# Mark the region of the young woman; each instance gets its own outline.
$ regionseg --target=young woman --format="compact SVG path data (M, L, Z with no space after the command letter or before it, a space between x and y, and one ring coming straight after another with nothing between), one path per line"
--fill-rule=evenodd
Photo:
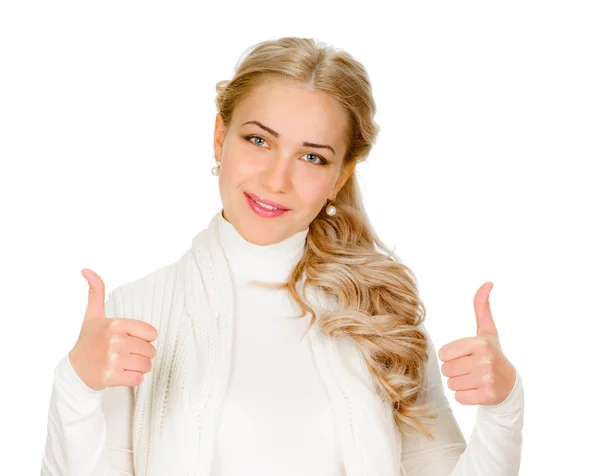
M56 367L42 475L211 475L328 475L506 476L519 474L524 398L520 376L501 350L488 299L492 283L485 283L474 296L478 333L440 348L442 371L460 403L480 406L470 440L467 446L445 397L434 346L424 327L425 310L412 273L378 238L365 212L353 169L367 157L378 133L370 82L364 67L345 52L303 38L284 38L255 45L238 65L234 78L217 84L213 175L218 176L222 206L178 261L113 290L106 301L103 280L91 270L82 271L90 286L88 305L78 342Z

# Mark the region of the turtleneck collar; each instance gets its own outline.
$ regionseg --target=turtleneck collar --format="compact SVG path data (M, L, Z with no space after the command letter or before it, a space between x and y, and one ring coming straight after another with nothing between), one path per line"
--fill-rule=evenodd
M217 233L230 267L232 275L235 279L248 280L256 280L281 283L286 282L291 272L303 255L306 237L309 229L302 230L278 243L267 245L259 245L248 242L243 238L232 224L225 219L221 210L216 216Z

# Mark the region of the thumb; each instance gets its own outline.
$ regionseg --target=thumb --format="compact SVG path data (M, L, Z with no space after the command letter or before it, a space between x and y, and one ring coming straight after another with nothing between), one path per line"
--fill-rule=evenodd
M99 275L90 269L84 269L80 272L88 282L89 286L88 303L84 317L84 322L93 318L97 318L106 317L104 308L105 294L105 287L103 281Z
M489 295L493 287L493 283L489 282L485 282L477 291L474 298L474 306L477 324L477 334L478 336L486 334L489 335L494 335L498 338L498 332L493 319L489 301Z

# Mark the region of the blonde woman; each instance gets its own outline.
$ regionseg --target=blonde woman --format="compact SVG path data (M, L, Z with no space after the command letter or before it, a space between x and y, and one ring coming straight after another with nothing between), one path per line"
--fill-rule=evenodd
M90 269L81 271L89 284L89 301L78 341L56 367L41 474L57 476L126 475L195 475L211 476L288 475L337 476L345 475L506 476L519 474L524 400L520 376L502 352L488 302L491 283L485 283L474 296L478 333L440 348L441 374L435 349L424 327L425 310L412 272L379 240L366 215L353 169L367 157L378 133L370 82L364 67L347 53L309 39L287 37L254 45L238 64L233 79L217 83L213 174L218 179L222 206L178 261L113 290L106 301L103 280ZM441 372L461 404L478 405L477 421L467 445L444 395Z

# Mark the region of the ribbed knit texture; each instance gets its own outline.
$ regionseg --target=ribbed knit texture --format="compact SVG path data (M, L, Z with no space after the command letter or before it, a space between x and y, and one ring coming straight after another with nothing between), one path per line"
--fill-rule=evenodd
M141 319L157 328L156 353L151 371L145 375L141 385L134 387L135 405L133 420L133 460L135 476L210 476L220 412L231 369L233 313L234 305L231 276L217 231L218 213L207 228L196 235L190 248L179 261L117 288L109 296L106 307L111 316ZM521 452L524 405L524 391L519 373L509 398L497 406L477 406L477 419L467 447L445 396L435 349L430 338L425 390L420 396L420 402L432 403L439 416L433 431L435 439L429 442L423 435L401 436L395 425L390 405L377 394L375 383L359 350L350 338L333 338L323 335L316 323L308 333L316 365L331 400L336 430L347 476L517 476ZM124 447L116 454L105 451L105 421L121 447L127 426L118 410L118 400L104 406L107 413L103 415L97 403L108 394L87 389L64 357L57 367L49 412L48 437L44 454L42 474L56 476L113 476L130 448ZM336 306L334 300L310 287L307 298L319 317ZM110 392L115 397L126 393Z
M134 391L136 401L133 431L135 473L148 476L172 474L209 476L214 450L217 421L230 370L233 305L232 283L223 249L219 241L217 229L218 215L215 215L207 228L196 235L192 242L192 248L177 262L112 292L123 315L144 319L158 329L153 370ZM374 384L356 348L347 339L336 339L337 346L314 325L309 332L316 360L336 409L336 421L345 461L351 462L347 475L392 474L395 435L391 411L374 391ZM308 297L316 310L331 305L322 294L312 290ZM350 372L342 366L340 350L357 366ZM363 447L375 444L367 453Z

